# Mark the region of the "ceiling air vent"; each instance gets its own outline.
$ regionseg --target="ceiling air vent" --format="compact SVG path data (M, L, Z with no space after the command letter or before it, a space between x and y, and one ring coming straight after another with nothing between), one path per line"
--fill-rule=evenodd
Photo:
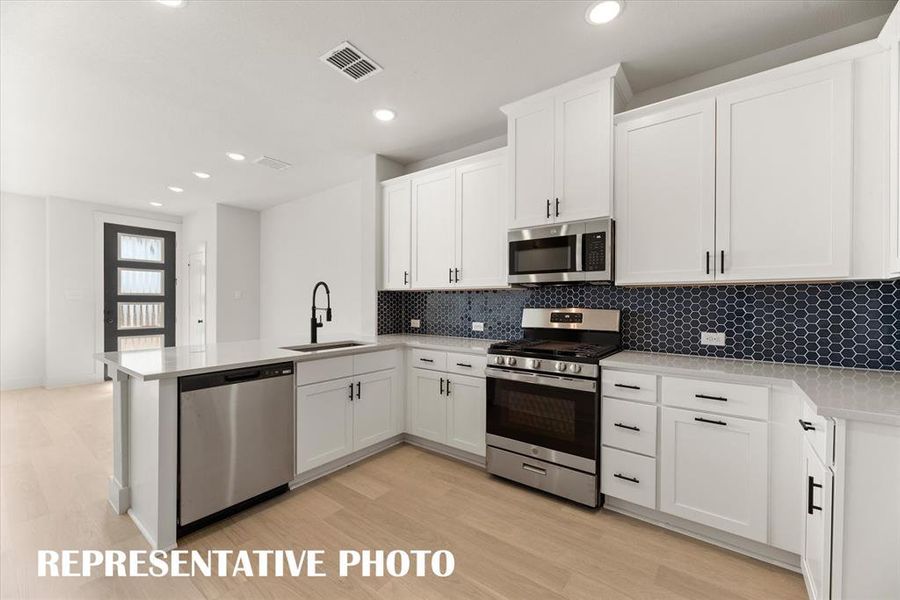
M270 168L274 170L282 170L290 168L292 165L288 163L269 157L265 156L261 156L253 161L253 163L259 165L264 166Z
M338 46L322 55L319 59L356 82L361 81L381 71L381 67L346 40Z

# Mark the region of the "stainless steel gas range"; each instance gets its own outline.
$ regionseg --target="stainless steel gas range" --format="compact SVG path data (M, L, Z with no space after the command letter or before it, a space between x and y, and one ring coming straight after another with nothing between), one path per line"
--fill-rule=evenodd
M600 359L621 349L620 311L576 308L544 309L525 308L522 317L523 339L493 344L489 349L487 375L487 469L490 473L594 507L601 505L599 490Z

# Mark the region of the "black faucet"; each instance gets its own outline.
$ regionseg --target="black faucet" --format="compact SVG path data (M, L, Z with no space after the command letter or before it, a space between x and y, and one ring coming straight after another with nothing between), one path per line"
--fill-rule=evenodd
M330 290L327 284L323 280L316 283L313 292L311 319L311 328L310 337L313 344L317 343L317 329L324 326L320 315L317 320L317 311L325 310L326 316L326 320L330 322L332 319L332 310L330 304ZM324 286L327 300L327 307L323 309L316 307L316 296L320 286Z

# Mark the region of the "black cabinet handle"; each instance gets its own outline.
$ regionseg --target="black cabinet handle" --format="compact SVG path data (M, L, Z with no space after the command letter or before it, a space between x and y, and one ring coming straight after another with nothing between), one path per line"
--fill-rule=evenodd
M550 201L551 200L547 199L546 204L546 217L549 219L551 215L550 214Z
M723 275L725 271L724 266L724 260L725 251L721 249L720 254L720 270Z
M710 252L706 250L706 274L710 274Z
M560 202L558 198L555 198L555 216L559 217L559 204Z
M718 396L714 396L702 394L695 394L695 397L701 399L712 400L726 402L729 400L724 397Z
M454 268L454 276L455 282L459 283L459 270L458 268Z
M639 390L642 389L638 386L626 384L621 384L617 383L613 385L616 387L630 389L635 390Z
M627 476L620 473L614 473L614 477L634 483L638 484L639 483L639 479Z
M354 384L351 382L349 385L349 398L351 401L352 403L353 399L353 390Z
M453 271L452 267L450 268L448 268L448 281L449 283L453 283Z
M626 425L621 423L614 423L614 426L617 427L637 432L641 431L640 430L640 428L635 426Z
M404 282L403 280L404 285L408 284L408 272L406 271L404 271Z
M361 398L361 382L356 382L357 390L356 398L359 399Z
M799 418L799 422L801 426L804 431L814 431L817 429L816 428L811 422L800 419Z
M450 395L451 389L451 382L448 377L446 381L446 394L449 398Z
M468 368L472 368L472 366L471 364L463 363L456 363L456 366L464 367Z
M821 511L823 507L814 505L813 500L813 493L815 488L822 488L822 484L815 484L813 476L808 476L807 503L807 511L809 515L813 514L815 510Z
M419 358L420 361L429 363L433 363L434 361L433 359L423 358Z
M442 378L440 378L440 394L443 395L444 393L444 379Z
M694 420L700 422L711 424L714 424L723 426L727 426L727 423L723 421L706 419L701 417L695 417Z

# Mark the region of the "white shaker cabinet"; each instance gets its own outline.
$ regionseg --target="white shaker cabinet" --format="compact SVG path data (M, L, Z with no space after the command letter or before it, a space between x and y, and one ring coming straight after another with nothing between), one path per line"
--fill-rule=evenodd
M445 373L422 369L412 368L410 374L408 402L409 410L409 432L417 436L440 443L444 443L446 439L446 404L444 394L446 379Z
M852 224L852 63L843 63L737 90L717 97L716 220L717 280L726 281L832 278L849 277Z
M357 379L355 394L353 401L353 434L354 448L359 449L385 440L396 434L396 424L397 420L395 399L400 393L397 370L391 369L361 376Z
M447 381L447 391L446 444L480 456L485 456L486 384L484 378L455 375L451 378L448 374Z
M660 509L664 512L764 543L767 543L768 511L768 472L767 423L742 418L664 407L661 412L660 485Z
M616 282L622 284L703 282L714 280L713 268L715 245L715 100L710 98L616 125L616 171L615 210L617 217L616 245L617 249Z
M889 102L890 110L890 194L888 267L889 273L895 276L900 276L900 41L896 41L889 49L890 57L890 98Z
M803 516L804 521L801 554L801 566L811 600L825 600L830 599L832 522L831 507L833 476L830 470L826 468L808 440L803 440L803 477L804 491Z
M353 409L351 396L354 392L354 384L352 378L344 378L301 386L297 389L297 466L300 473L342 457L353 451Z
M509 179L510 227L518 228L552 222L551 203L554 192L554 130L555 126L554 101L552 97L541 101L515 107L508 112L508 141L510 152Z
M413 177L411 181L412 193L412 285L416 288L434 288L449 287L453 282L455 230L455 182L453 170L433 172L419 177Z
M505 286L507 269L506 252L506 228L505 199L506 195L505 162L504 153L494 153L487 158L458 166L455 170L456 218L456 236L453 286L466 288Z
M410 273L411 243L411 188L409 179L405 179L391 185L385 186L382 193L383 205L383 263L384 283L383 288L393 290L409 288L411 284Z

